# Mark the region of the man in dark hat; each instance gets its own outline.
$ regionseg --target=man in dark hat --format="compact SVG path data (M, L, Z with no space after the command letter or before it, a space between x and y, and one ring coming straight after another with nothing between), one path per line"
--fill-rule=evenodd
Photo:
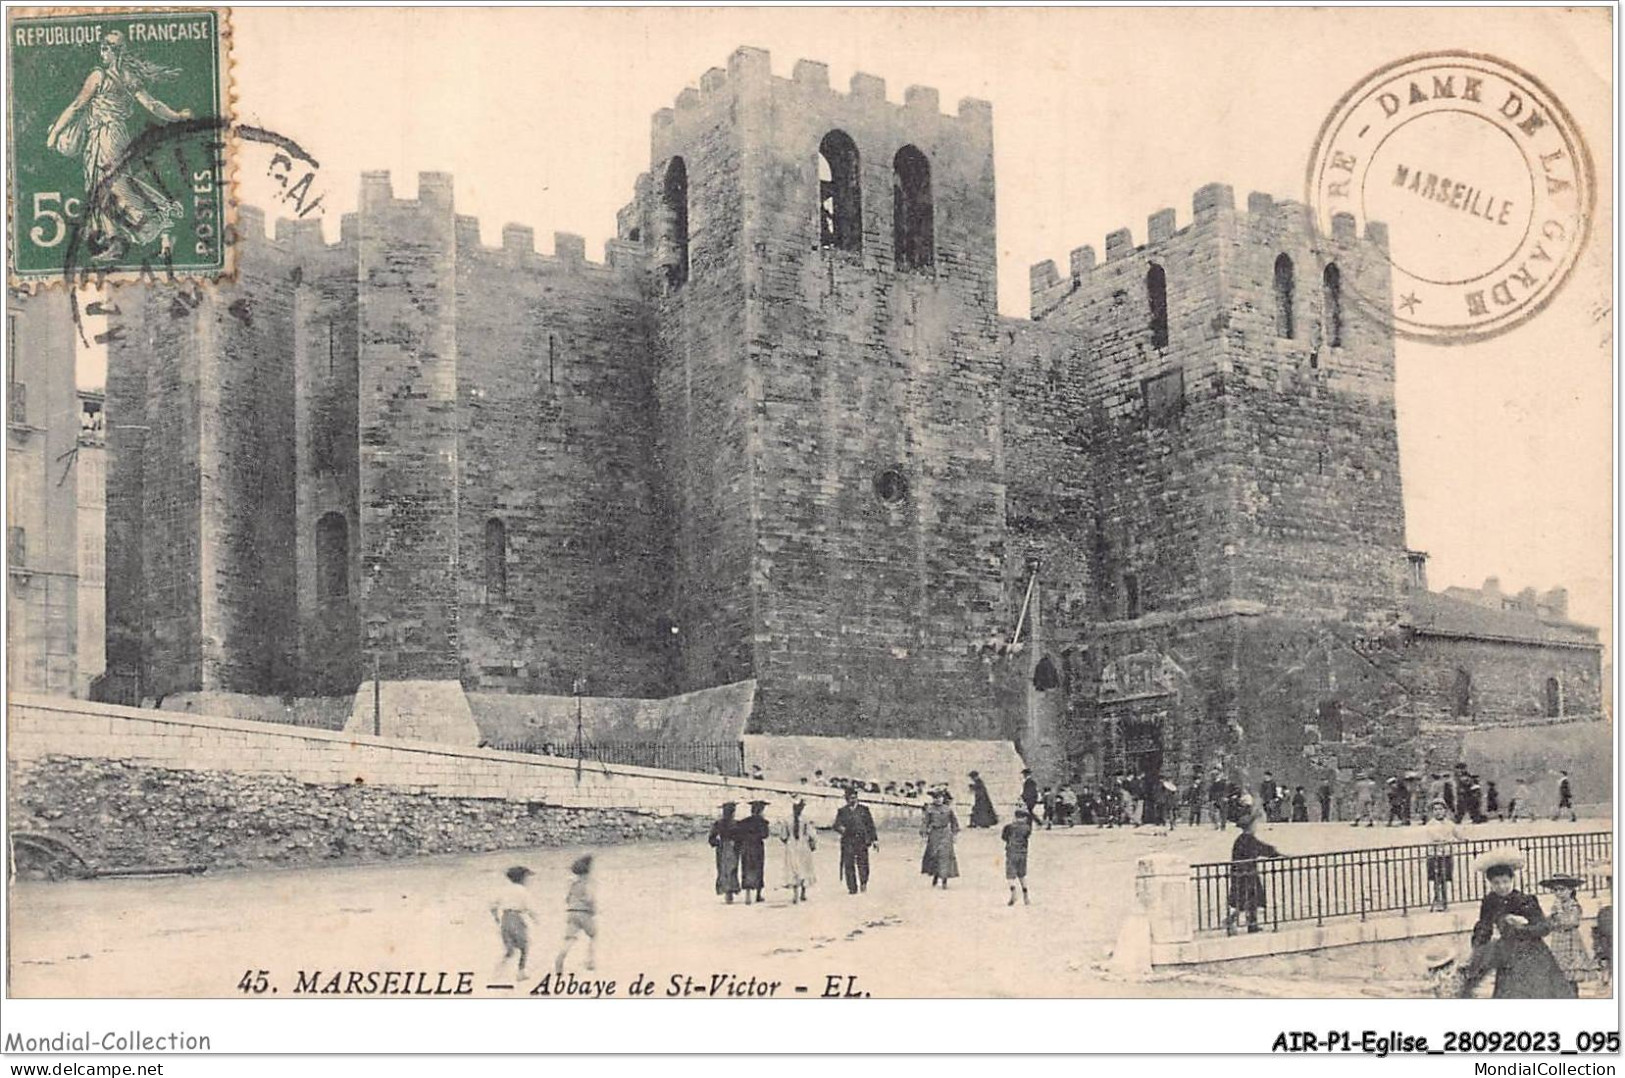
M832 828L840 835L840 866L850 894L866 891L869 874L869 850L878 850L878 836L872 816L868 808L859 802L857 791L849 788L845 794L845 804L838 811Z
M765 841L770 835L770 826L762 812L769 802L765 800L751 800L750 805L750 815L738 823L734 832L740 858L740 883L745 895L746 904L763 900L765 857Z

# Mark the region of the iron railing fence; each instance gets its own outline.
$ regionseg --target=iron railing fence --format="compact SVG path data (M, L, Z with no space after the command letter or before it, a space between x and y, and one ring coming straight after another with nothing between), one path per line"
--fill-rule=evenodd
M1296 922L1324 923L1326 919L1429 908L1433 890L1427 878L1428 858L1448 854L1454 871L1446 894L1451 904L1478 902L1487 891L1486 879L1471 868L1476 857L1489 849L1511 847L1522 851L1526 862L1516 878L1516 886L1527 893L1536 892L1540 880L1565 873L1586 879L1590 893L1595 894L1607 874L1587 870L1594 863L1612 864L1612 832L1585 832L1466 840L1441 847L1422 844L1260 859L1255 866L1265 899L1258 921L1272 930ZM1232 861L1193 864L1194 916L1196 932L1223 930L1228 919Z
M580 757L588 761L694 772L740 778L745 771L743 742L718 742L599 740L581 742ZM569 758L577 758L578 748L574 739L550 740L533 737L487 739L485 747L501 750Z

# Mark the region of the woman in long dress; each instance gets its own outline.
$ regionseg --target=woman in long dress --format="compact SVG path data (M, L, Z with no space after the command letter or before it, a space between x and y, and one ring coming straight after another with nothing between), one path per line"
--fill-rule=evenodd
M971 791L973 795L973 805L968 825L973 828L991 827L997 824L998 818L985 783L975 770L969 773Z
M921 873L932 876L932 886L939 884L946 890L948 880L959 875L954 846L959 824L950 804L951 798L944 790L933 794L933 802L925 808L921 833L926 841L923 855Z
M761 813L769 801L753 799L750 803L751 810L750 815L738 822L734 829L734 839L739 851L740 865L740 882L744 891L746 904L763 901L763 891L765 887L765 843L771 832L769 823Z
M725 902L732 903L736 894L740 891L740 862L739 849L733 834L739 822L735 819L737 803L730 801L721 804L721 817L713 823L708 838L709 844L715 849L716 867L715 893L725 897Z
M1477 866L1486 876L1491 889L1482 900L1479 920L1472 933L1473 952L1462 975L1461 996L1470 996L1478 983L1493 970L1495 974L1493 998L1574 998L1577 993L1544 940L1553 927L1534 897L1517 891L1513 886L1515 870L1523 864L1520 850L1491 850L1480 856Z
M90 72L77 96L51 125L45 143L65 156L81 156L85 175L85 195L93 261L111 261L129 246L148 244L170 230L183 218L182 205L140 176L123 159L137 130L137 107L170 124L191 118L190 110L173 110L147 92L149 84L179 75L179 71L126 55L126 42L121 31L108 32L100 47L101 66Z
M784 870L785 886L790 889L793 904L806 900L808 885L816 882L812 853L817 849L813 826L804 816L806 801L798 797L792 804L792 815L789 821L779 826L779 837L784 846Z

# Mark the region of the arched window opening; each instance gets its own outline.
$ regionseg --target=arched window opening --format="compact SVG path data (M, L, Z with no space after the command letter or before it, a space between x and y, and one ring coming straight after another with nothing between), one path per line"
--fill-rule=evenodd
M1323 276L1324 303L1326 326L1326 334L1330 347L1336 348L1341 347L1343 322L1341 298L1341 272L1335 263L1329 263L1325 268Z
M1168 346L1169 340L1166 283L1165 271L1160 265L1151 264L1146 276L1146 287L1152 345L1159 348Z
M894 255L899 268L918 271L934 264L934 221L929 160L916 146L908 145L899 150L894 159L893 191L894 199Z
M500 518L491 518L486 522L484 540L484 572L487 601L504 600L507 596L507 545L505 524Z
M316 578L317 596L320 601L332 601L348 598L349 570L348 529L344 515L338 512L328 512L318 519L316 530Z
M1562 687L1558 678L1553 677L1547 679L1545 683L1545 715L1551 719L1563 716L1563 700Z
M1043 656L1036 665L1033 676L1033 687L1040 692L1046 692L1057 688L1060 684L1060 679L1055 665L1049 656Z
M1290 339L1294 337L1294 269L1292 261L1286 254L1282 254L1275 260L1274 271L1274 289L1276 308L1276 333L1278 337Z
M1453 714L1458 717L1466 717L1472 715L1472 680L1470 674L1462 668L1455 671L1453 710Z
M663 206L665 213L666 234L665 267L669 286L674 289L686 283L689 277L690 254L689 249L689 222L688 181L685 163L681 157L674 157L667 168L663 185Z
M833 130L824 136L819 151L820 247L856 252L862 247L861 192L858 150L850 137L840 130Z

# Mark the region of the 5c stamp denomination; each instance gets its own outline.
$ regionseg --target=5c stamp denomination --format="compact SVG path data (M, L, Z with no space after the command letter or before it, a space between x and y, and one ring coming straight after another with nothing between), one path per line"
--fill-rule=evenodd
M1588 238L1595 194L1593 168L1588 148L1564 105L1534 77L1501 59L1474 53L1447 52L1417 55L1379 69L1343 96L1323 125L1308 167L1306 195L1322 235L1331 235L1334 216L1386 225L1392 284L1388 295L1358 295L1364 309L1392 325L1397 334L1452 345L1488 338L1510 330L1540 311L1563 286Z

